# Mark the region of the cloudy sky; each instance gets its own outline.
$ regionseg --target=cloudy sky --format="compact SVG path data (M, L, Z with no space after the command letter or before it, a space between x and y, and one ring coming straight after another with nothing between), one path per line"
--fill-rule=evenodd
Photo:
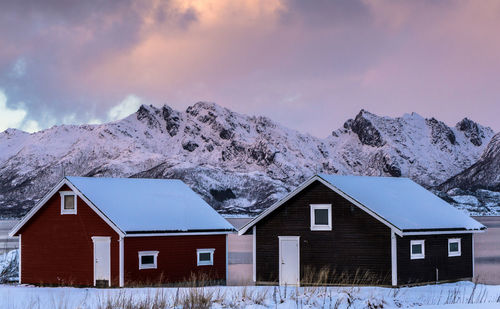
M500 131L500 1L361 1L240 0L161 1L91 0L82 1L26 0L0 2L0 131L10 127L33 131L64 123L98 123L120 118L136 110L140 104L169 105L180 111L198 101L212 101L241 113L268 116L288 126L323 138L363 108L380 115L397 116L410 112L440 119L452 126L465 116Z

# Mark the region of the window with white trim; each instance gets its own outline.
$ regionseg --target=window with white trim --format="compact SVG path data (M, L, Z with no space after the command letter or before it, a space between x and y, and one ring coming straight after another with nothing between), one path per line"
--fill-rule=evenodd
M215 249L197 249L197 266L213 265L214 257L214 253Z
M425 240L411 240L410 245L410 258L413 259L424 259L425 257Z
M60 191L61 201L61 214L77 214L77 198L76 194L72 191Z
M157 267L157 259L159 251L140 251L139 253L138 251L139 263L139 269L156 269Z
M311 230L314 231L328 231L332 230L332 221L331 208L331 204L310 204Z
M461 256L461 239L459 238L450 238L452 239L448 239L448 256L451 257Z

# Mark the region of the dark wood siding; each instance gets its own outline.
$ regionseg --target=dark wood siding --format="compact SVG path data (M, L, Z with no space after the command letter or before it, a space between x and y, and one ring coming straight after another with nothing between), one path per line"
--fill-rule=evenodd
M66 285L78 285L89 286L93 285L93 245L92 236L111 236L111 284L115 286L119 285L119 245L117 233L103 220L81 199L77 198L77 215L60 215L60 208L61 198L57 191L49 200L31 219L19 232L21 236L21 275L22 283L37 284ZM64 186L60 191L71 191L68 187Z
M449 235L434 235L403 237L397 237L398 267L398 284L407 284L429 282L436 282L436 267L438 270L439 281L454 280L472 277L473 267L472 237L471 234L451 234ZM425 259L420 259L410 260L410 240L425 240ZM455 257L448 257L448 238L461 238L461 256Z
M303 282L310 272L317 272L324 267L330 271L328 282L333 283L346 283L359 280L368 273L370 282L357 282L366 283L391 284L391 241L389 228L318 181L316 181L299 193L257 224L256 229L256 274L258 283L279 282L279 247L278 236L300 236L300 275L304 285L311 282ZM310 231L310 204L332 204L332 231Z
M179 282L190 280L191 273L198 278L205 278L213 280L222 281L226 280L226 234L219 235L168 236L144 237L126 237L124 247L125 285L142 284L153 284ZM138 251L159 251L157 262L157 269L145 269L139 270ZM210 266L197 266L197 249L206 249L211 248L215 249L214 254L214 265Z

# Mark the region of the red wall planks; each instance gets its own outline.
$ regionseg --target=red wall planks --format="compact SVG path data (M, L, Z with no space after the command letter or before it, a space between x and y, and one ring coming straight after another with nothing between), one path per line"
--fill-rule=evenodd
M92 236L111 236L111 283L116 287L119 283L119 245L117 233L106 223L82 200L77 198L77 215L61 215L60 210L61 199L59 193L55 193L49 200L19 232L22 236L21 261L22 269L21 278L23 283L59 285L83 285L88 286L93 285L93 247ZM65 185L60 191L71 191Z
M152 284L172 282L181 282L189 280L191 273L195 274L198 278L203 277L208 277L213 280L226 280L226 235L220 235L167 236L141 237L126 237L124 246L125 266L125 284ZM158 269L145 269L139 270L139 262L138 251L159 251L157 265ZM214 248L214 266L197 266L197 249L209 249Z

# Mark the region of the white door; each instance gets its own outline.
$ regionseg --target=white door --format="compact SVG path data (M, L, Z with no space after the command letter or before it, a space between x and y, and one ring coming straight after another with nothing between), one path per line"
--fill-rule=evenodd
M110 249L110 237L96 237L92 237L94 248L94 285L105 285L110 286Z
M298 286L300 281L300 265L299 256L300 252L299 245L299 236L279 236L279 252L280 268L279 273L280 279L280 285L293 285Z

